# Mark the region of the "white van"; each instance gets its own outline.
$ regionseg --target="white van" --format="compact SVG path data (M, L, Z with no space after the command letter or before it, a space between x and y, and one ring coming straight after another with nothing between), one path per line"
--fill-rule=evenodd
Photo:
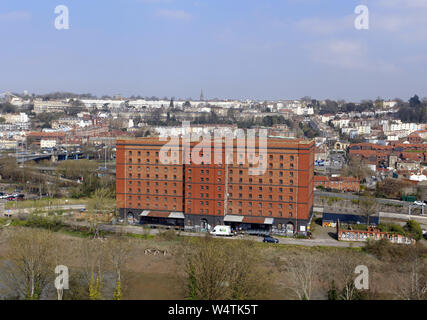
M212 235L219 236L232 236L233 234L230 226L220 225L216 225L212 231L210 231L211 236Z

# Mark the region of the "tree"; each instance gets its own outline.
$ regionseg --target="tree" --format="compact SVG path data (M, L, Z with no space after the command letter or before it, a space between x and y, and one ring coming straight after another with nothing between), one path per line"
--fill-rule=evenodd
M400 282L398 281L399 289L398 287L397 294L398 298L406 300L423 300L427 299L427 266L424 255L426 254L426 249L422 246L411 246L408 250L409 256L407 260L401 264L401 273Z
M90 229L94 234L94 238L99 237L99 231L100 223L103 221L99 219L100 216L104 216L111 213L114 213L115 209L115 199L111 194L111 190L103 188L99 189L96 189L91 199L89 200L87 208L87 212L89 216L88 221L90 225Z
M356 267L357 266L364 263L362 262L359 255L358 257L354 252L350 251L339 251L335 250L335 253L330 255L329 265L334 265L334 270L329 269L327 274L326 279L331 279L330 282L334 281L333 282L333 288L337 291L338 295L334 296L332 292L331 293L333 297L342 300L358 300L363 297L362 292L356 288L354 282L356 275L354 272Z
M383 197L391 198L400 199L402 194L401 194L403 189L411 185L409 182L405 182L400 180L390 178L386 178L383 182L378 182L377 185L377 189L376 196L379 197Z
M314 256L310 255L311 256L304 256L298 259L294 257L290 258L286 263L285 269L290 280L290 288L295 294L299 300L310 300L312 296L314 282L317 276L318 266L319 261Z
M116 238L109 239L106 245L107 246L108 256L111 264L112 264L114 271L116 275L116 284L114 292L114 300L121 300L122 296L122 276L121 271L122 267L127 261L130 255L131 248L131 244L129 240L125 238L115 237Z
M409 106L412 107L416 107L421 105L421 102L418 96L419 95L415 95L409 99Z
M60 175L66 178L71 179L76 179L87 176L94 173L98 167L97 162L85 159L80 160L70 160L62 161L58 166L56 170Z
M347 165L342 171L342 175L346 176L355 177L360 181L362 181L372 174L372 170L367 167L365 163L361 159L357 157L351 156Z
M335 282L336 281L332 280L330 288L328 291L328 300L335 301L333 300L338 300L338 291L336 287Z
M413 220L408 220L404 228L409 234L409 236L418 241L419 240L421 239L423 235L422 233L422 229L420 225L417 221Z
M186 242L182 256L181 264L183 265L185 274L183 283L186 295L189 299L207 300L230 299L254 299L262 297L265 295L268 288L268 280L261 268L260 252L253 242L247 241L227 241L215 239L208 236L207 237L195 239L191 242Z
M8 102L5 102L0 104L0 113L15 113L16 111L16 107Z
M375 198L371 196L368 196L359 201L359 206L361 214L365 216L367 221L367 226L371 225L370 224L370 220L369 220L371 216L376 214L378 210L378 204Z
M88 290L89 300L102 300L103 276L104 268L106 261L105 247L103 242L99 239L86 239L82 241L81 248L81 252L84 265L84 271L85 279Z
M54 238L52 232L44 230L34 229L15 229L8 240L10 248L7 255L5 268L0 273L4 278L2 282L7 284L14 291L16 296L30 300L40 299L41 295L45 292L51 280L54 268L55 256L55 247L57 243Z

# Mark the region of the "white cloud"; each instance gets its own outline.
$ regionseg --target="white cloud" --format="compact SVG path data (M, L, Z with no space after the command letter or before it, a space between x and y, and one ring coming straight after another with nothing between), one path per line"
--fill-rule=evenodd
M371 57L369 53L368 47L364 42L353 40L331 40L333 41L321 42L308 46L309 54L311 60L317 63L324 64L334 68L342 69L354 72L358 71L363 72L395 73L400 71L400 68L395 64L387 61L380 57L379 58Z
M185 11L181 10L174 10L162 9L157 11L157 16L169 19L178 20L189 20L192 18L191 14Z
M383 7L392 8L426 8L427 10L427 0L380 0L378 4Z
M349 40L334 40L331 41L313 44L308 46L311 59L316 62L346 69L359 69L364 66L364 62L367 50L365 46L361 42Z
M395 39L399 39L408 42L417 42L421 41L424 42L427 36L427 21L426 16L427 12L419 11L414 11L412 12L402 13L404 12L379 14L371 18L372 23L371 25L373 32L378 31L387 33Z

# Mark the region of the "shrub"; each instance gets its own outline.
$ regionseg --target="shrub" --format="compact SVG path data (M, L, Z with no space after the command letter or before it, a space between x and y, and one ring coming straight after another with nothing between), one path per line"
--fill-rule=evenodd
M393 232L403 235L405 235L406 234L402 226L401 226L397 224L392 224L388 227L390 227L390 231Z
M178 235L177 234L175 230L168 230L161 232L158 234L158 238L165 241L173 241L177 240Z
M377 240L368 239L368 240L364 248L365 252L372 254L382 261L390 262L391 261L395 262L407 260L406 259L408 252L406 245L392 244L389 240L385 239Z
M404 229L409 233L409 236L418 241L419 240L422 238L422 229L420 225L417 221L413 220L409 220L406 225Z
M408 234L406 233L403 227L397 224L379 224L378 227L379 228L381 232L391 232L403 235L404 235Z

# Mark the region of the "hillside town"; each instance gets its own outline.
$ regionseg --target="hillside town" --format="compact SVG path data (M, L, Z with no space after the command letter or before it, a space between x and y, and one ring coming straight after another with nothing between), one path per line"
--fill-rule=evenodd
M316 186L343 191L359 192L361 187L370 189L375 185L374 181L380 182L390 178L421 188L427 184L427 125L424 121L426 102L415 95L407 102L397 99L391 101L377 100L358 103L326 100L320 101L307 97L296 100L271 101L205 100L202 91L200 99L149 98L137 97L124 98L119 96L97 98L90 95L55 94L43 96L5 93L1 96L0 132L1 136L0 147L3 152L24 157L60 150L81 150L86 147L95 150L106 147L115 150L116 138L161 137L180 135L183 121L190 122L192 132L206 133L216 129L245 129L252 128L268 130L268 136L311 139L315 141ZM343 175L343 171L351 161L360 163L373 174L367 176ZM414 113L410 119L406 115L410 112ZM110 161L115 153L109 153Z

